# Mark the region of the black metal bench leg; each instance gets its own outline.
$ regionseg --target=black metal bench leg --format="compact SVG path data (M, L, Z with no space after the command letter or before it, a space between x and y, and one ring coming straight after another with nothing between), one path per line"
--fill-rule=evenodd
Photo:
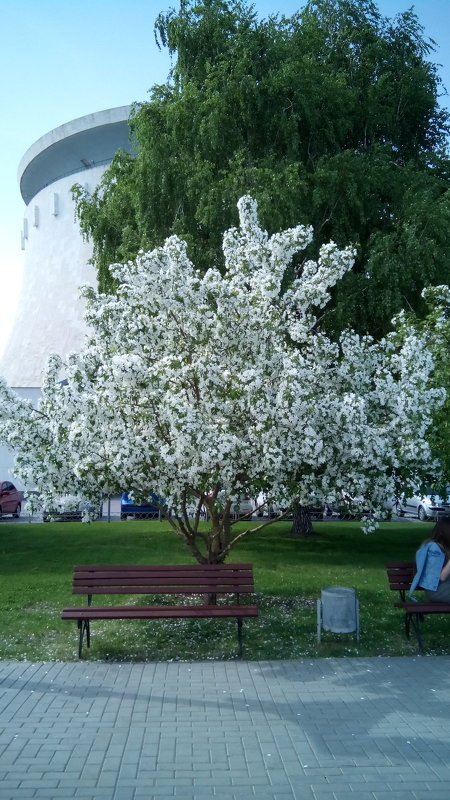
M84 634L86 630L86 642L88 649L90 646L90 624L89 620L78 619L77 623L79 631L79 647L78 652L79 658L81 658Z
M243 652L243 640L242 633L243 621L241 617L237 617L238 639L238 646L239 644L238 652L239 658L242 658Z
M405 634L408 639L410 638L410 632L411 616L407 611L405 614Z
M83 640L84 628L83 624L83 620L79 619L78 618L77 623L77 624L79 632L79 640L78 655L80 659L81 657Z
M409 614L410 620L417 638L419 652L423 652L424 649L422 636L421 625L423 621L423 615L418 613Z

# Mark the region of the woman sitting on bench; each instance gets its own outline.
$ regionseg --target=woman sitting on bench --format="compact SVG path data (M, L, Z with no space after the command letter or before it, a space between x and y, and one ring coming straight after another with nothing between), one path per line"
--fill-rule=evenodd
M450 516L438 521L433 529L431 537L425 541L416 553L416 563L417 571L410 588L410 598L417 599L412 596L415 588L425 589L428 602L450 603Z

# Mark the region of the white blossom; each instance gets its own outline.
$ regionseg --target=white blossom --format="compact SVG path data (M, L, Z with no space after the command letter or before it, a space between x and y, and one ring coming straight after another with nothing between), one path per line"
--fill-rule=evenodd
M353 248L340 249L332 242L322 247L317 261L308 260L286 292L281 284L294 255L308 247L313 231L304 225L270 236L258 227L256 203L247 196L239 201L240 227L224 233L225 275L212 268L202 275L188 259L185 243L174 235L152 252L141 252L134 261L110 267L120 286L117 295L106 296L86 287L87 319L91 332L82 351L69 356L65 363L53 356L44 376L41 402L37 411L0 381L0 439L17 451L16 473L29 485L37 486L46 497L74 494L96 501L99 494L130 490L142 498L153 492L175 511L171 523L192 544L197 530L195 516L205 504L213 521L201 556L210 560L226 556L232 541L226 513L244 494L255 498L262 492L282 503L331 504L346 491L361 511L371 509L367 527L384 512L385 499L394 495L400 473L410 478L434 467L425 437L435 408L443 401L443 392L427 388L433 362L421 338L405 328L400 340L395 333L378 343L347 330L336 343L315 330L315 313L329 301L329 290L353 266Z

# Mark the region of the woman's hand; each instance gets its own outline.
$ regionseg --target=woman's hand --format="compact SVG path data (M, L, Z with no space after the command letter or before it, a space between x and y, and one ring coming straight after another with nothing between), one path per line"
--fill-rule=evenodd
M450 561L449 559L442 569L440 575L440 579L441 581L445 581L450 575Z

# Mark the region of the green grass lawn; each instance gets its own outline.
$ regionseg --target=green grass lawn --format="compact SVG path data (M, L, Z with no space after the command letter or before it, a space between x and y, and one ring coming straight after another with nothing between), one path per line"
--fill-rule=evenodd
M356 522L321 522L314 525L314 536L303 540L290 534L290 524L283 521L245 539L232 552L229 561L251 562L254 566L257 604L260 610L258 619L244 620L244 657L250 660L348 656L409 655L417 653L415 638L404 639L402 613L392 606L398 595L388 589L384 563L389 559L413 560L416 549L432 528L431 524L405 523L384 523L378 532L365 536ZM70 594L73 564L104 563L191 563L193 558L166 523L152 521L98 522L87 525L78 523L16 524L1 520L0 525L1 558L0 563L0 659L76 661L78 640L76 623L59 619L63 606L78 604L82 599ZM91 649L83 651L86 660L190 660L235 658L237 650L236 624L234 620L162 620L158 621L100 621L92 624ZM331 585L355 587L360 602L361 632L359 643L353 634L335 634L324 632L320 646L316 640L316 602L321 589ZM450 616L426 618L424 629L426 652L436 654L450 654ZM98 603L125 602L126 598L97 598Z

